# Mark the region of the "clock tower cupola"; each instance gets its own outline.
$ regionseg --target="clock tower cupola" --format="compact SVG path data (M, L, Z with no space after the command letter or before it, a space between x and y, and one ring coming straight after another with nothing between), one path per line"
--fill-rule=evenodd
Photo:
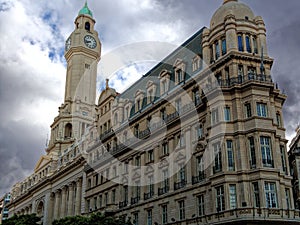
M92 125L95 120L95 109L97 68L101 55L101 43L98 36L98 33L95 29L95 20L92 12L89 8L86 1L75 20L75 25L74 30L67 39L65 43L65 53L64 55L67 62L67 66L64 103L59 108L59 115L55 118L53 123L51 126L51 138L47 152L56 152L58 153L66 148L76 140L80 139L87 129L88 126Z

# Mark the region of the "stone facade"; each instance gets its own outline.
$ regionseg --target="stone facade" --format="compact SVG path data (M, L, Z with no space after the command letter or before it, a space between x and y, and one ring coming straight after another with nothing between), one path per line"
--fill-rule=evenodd
M300 189L299 185L300 175L300 126L298 126L296 130L296 135L292 141L291 140L289 155L289 162L291 166L291 168L293 179L292 183L294 188L293 187L294 195L295 207L296 209L300 209Z
M97 64L101 54L101 44L94 28L95 21L86 4L75 20L75 29L66 42L67 74L66 78L65 101L51 126L52 132L47 154L40 159L32 176L14 186L12 191L13 199L9 210L14 214L36 213L43 218L44 224L50 224L55 219L68 216L98 212L129 218L136 224L290 224L299 222L299 211L294 209L290 171L287 158L285 131L282 116L282 109L286 96L273 84L271 72L273 59L268 55L265 24L262 18L255 15L249 7L235 0L225 0L223 4L214 14L209 27L200 30L129 88L121 94L109 86L108 81L95 106Z

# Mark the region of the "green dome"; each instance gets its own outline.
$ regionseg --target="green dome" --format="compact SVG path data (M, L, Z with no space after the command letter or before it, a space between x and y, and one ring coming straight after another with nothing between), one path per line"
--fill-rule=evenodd
M88 8L87 3L86 1L85 4L83 8L79 11L78 15L88 15L92 17L93 17L93 15L90 9Z

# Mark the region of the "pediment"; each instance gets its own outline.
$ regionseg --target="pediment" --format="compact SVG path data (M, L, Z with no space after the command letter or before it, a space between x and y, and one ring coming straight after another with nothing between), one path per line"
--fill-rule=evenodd
M165 167L169 166L169 164L167 160L165 159L163 159L159 164L159 168Z
M152 166L150 165L148 166L147 166L146 170L146 174L154 172L154 170Z
M48 156L44 155L42 156L41 156L35 167L34 171L35 173L39 171L41 169L42 169L51 162L51 158Z
M186 159L186 155L181 152L180 152L177 154L176 161L185 160Z

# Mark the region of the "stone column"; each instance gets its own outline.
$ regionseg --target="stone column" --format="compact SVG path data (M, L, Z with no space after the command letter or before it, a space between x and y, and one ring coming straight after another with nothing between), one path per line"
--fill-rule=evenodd
M81 213L81 195L82 185L82 181L83 180L79 179L76 184L77 186L76 191L75 206L75 215L80 215Z
M55 195L54 209L52 210L54 210L53 219L58 219L59 217L60 200L60 191L58 190L56 190Z
M61 196L61 200L62 198L61 203L60 214L60 218L64 218L66 214L66 190L67 192L66 187L63 187L62 189Z
M246 40L246 36L247 35L243 34L242 35L243 41L242 39L243 43L243 47L244 49L243 48L244 52L247 52Z
M72 182L68 187L69 187L69 196L67 204L68 204L67 211L67 216L72 216L73 214L73 202L74 198L73 200L74 194L74 186Z
M185 130L185 134L186 152L186 180L187 184L191 183L192 181L192 161L193 151L191 143L192 142L191 133L191 129L190 127Z

